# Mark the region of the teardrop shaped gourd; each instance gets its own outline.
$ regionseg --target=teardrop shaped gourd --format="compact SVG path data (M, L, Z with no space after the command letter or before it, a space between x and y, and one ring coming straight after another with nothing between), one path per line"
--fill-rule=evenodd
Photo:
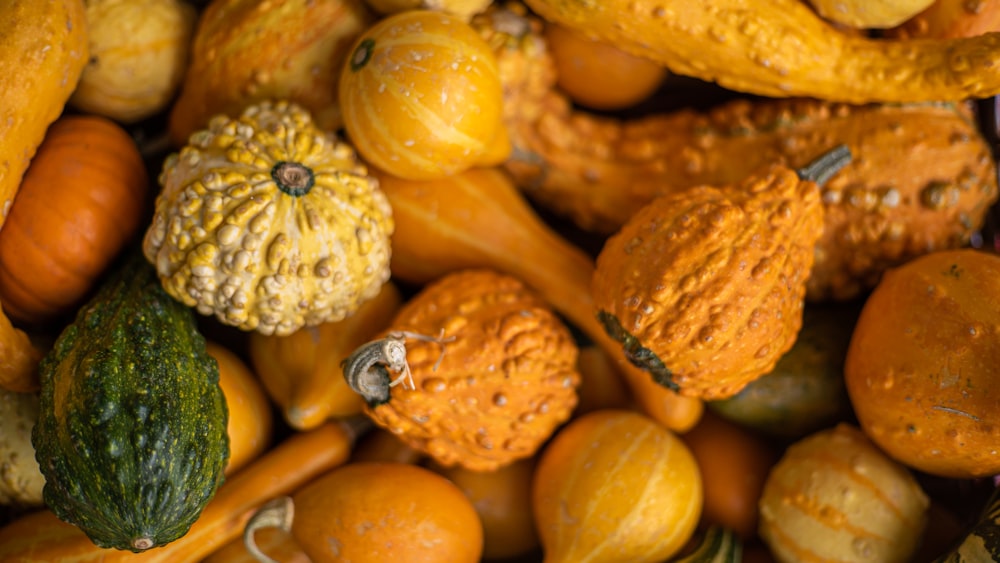
M147 170L136 143L125 129L109 119L94 115L66 115L52 124L25 175L20 190L0 235L0 297L11 317L29 323L46 323L73 312L91 291L114 259L147 220L147 205L152 198Z
M794 342L800 328L807 281L814 258L814 245L823 232L823 210L817 183L777 163L733 184L719 187L703 186L659 197L644 207L606 242L597 259L592 290L602 323L633 360L644 364L658 383L704 399L721 399L734 395L750 382L770 371Z
M205 130L193 134L186 148L167 157L159 180L163 190L157 198L155 214L142 244L145 255L155 266L167 293L204 315L213 315L223 324L267 334L287 335L304 326L341 320L377 294L389 276L389 238L393 230L391 208L351 146L318 129L308 112L287 100L250 105L237 119L217 115Z
M594 270L594 262L583 250L569 242L541 220L503 171L497 168L475 168L440 180L432 181L403 180L376 169L372 170L393 209L396 230L392 238L393 252L391 267L394 278L417 284L424 284L457 270L485 267L514 276L533 288L555 309L564 315L607 353L629 384L644 410L671 429L683 431L694 425L702 413L701 400L681 396L652 382L648 374L626 360L619 343L609 337L595 317L595 305L589 289Z
M768 475L759 504L761 536L779 563L864 560L897 563L910 561L920 544L927 518L929 499L907 469L884 454L855 426L840 423L835 427L812 434L789 447L782 458Z
M428 10L410 10L385 17L367 30L356 42L342 71L339 87L339 98L348 137L366 161L398 177L413 179L439 178L477 166L499 164L510 154L510 145L502 120L503 96L496 61L491 49L461 17Z
M287 423L296 430L307 430L318 426L330 418L362 413L364 402L347 384L342 376L340 364L356 348L370 339L387 326L404 299L396 285L390 281L383 285L379 294L363 304L351 315L341 320L304 328L286 336L268 335L253 331L249 336L248 348L251 362L270 398L281 410Z
M642 414L629 411L603 410L590 413L574 420L560 430L542 452L534 476L532 505L543 548L545 563L568 563L586 560L595 563L665 561L679 551L693 535L702 506L702 483L698 465L688 448L676 435Z

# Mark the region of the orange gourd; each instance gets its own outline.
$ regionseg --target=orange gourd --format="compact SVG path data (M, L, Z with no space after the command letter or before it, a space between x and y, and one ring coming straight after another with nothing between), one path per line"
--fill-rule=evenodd
M257 548L261 553L274 560L283 563L313 563L293 537L290 532L276 527L262 529L256 532L254 539ZM259 563L260 559L248 549L243 537L234 539L202 561L202 563Z
M352 444L361 426L354 423L332 422L308 432L293 434L266 454L226 480L186 535L160 548L137 554L126 551L99 548L76 526L61 521L49 510L38 511L19 518L0 528L0 561L7 563L35 563L39 561L58 561L62 563L171 563L199 561L240 535L253 510L270 498L289 493L345 462L348 458Z
M286 336L268 335L253 331L249 337L249 358L270 398L281 410L287 423L294 429L305 430L315 428L330 418L359 414L363 408L363 400L351 390L342 376L340 364L356 348L373 337L377 332L385 327L402 302L401 292L392 282L383 285L377 296L362 304L357 311L340 321L323 323L298 330Z
M627 409L633 407L634 402L626 382L615 364L605 351L599 347L591 344L580 348L578 359L578 368L581 374L581 384L578 390L578 403L573 416L578 416L595 410L608 409ZM697 400L692 402L700 404Z
M359 442L352 452L351 462L386 462L418 464L426 457L424 453L409 446L394 434L386 430L376 427L367 433Z
M40 386L39 376L37 370L37 366L43 355L42 351L33 344L27 334L13 325L0 305L0 388L10 391L19 392L29 392L38 390Z
M702 482L697 464L690 451L677 436L642 414L629 411L605 410L590 413L574 420L560 430L541 454L534 476L532 506L547 563L568 563L586 560L595 563L626 561L637 563L663 561L679 551L693 535L702 506Z
M885 34L889 37L900 39L927 38L943 39L947 38L972 37L986 33L1000 31L1000 4L985 0L935 0L924 10L898 27L890 30Z
M440 178L479 165L499 164L510 154L510 145L502 120L502 89L495 58L491 49L461 17L430 10L410 10L388 16L373 25L356 40L340 76L339 99L347 135L367 162L399 177L414 179Z
M1000 289L995 282L1000 274L1000 256L980 250L964 249L930 253L887 272L866 301L851 338L844 369L847 392L862 429L884 451L901 463L931 474L955 478L983 477L1000 473L1000 374L995 367L1000 363L1000 349L995 345L1000 325Z
M451 482L430 470L409 464L365 462L349 464L329 472L298 490L289 498L279 499L255 515L247 529L251 539L260 520L273 518L290 528L292 534L313 563L348 561L355 563L382 563L388 561L423 562L478 563L482 554L483 534L479 518L469 499Z
M146 168L135 142L125 130L105 117L70 115L60 119L50 127L22 182L21 188L0 235L0 299L11 316L24 322L41 323L73 311L89 293L100 277L146 219L146 206L151 197Z
M427 283L451 272L469 268L486 267L515 276L536 290L555 309L561 313L605 351L622 373L644 410L667 427L680 431L688 430L703 412L699 399L681 396L652 382L648 374L627 361L619 344L609 337L595 317L590 287L595 265L590 257L543 222L518 191L504 172L496 168L476 168L438 181L415 181L399 179L377 170L373 171L392 207L396 230L392 238L393 253L390 266L394 278L417 284Z
M531 487L535 465L534 457L518 461L490 472L471 471L459 466L448 468L432 466L432 468L458 486L473 504L482 522L484 535L483 558L488 559L505 559L523 555L539 547L539 541L531 511Z
M228 410L227 432L229 437L230 456L224 472L227 477L231 475L264 453L271 444L272 433L274 424L271 406L263 389L255 376L239 356L216 342L206 341L206 351L218 362L219 372L219 384L226 399Z
M704 498L702 521L708 525L718 525L737 533L745 540L755 536L758 522L757 504L770 468L776 463L778 457L771 444L747 430L712 413L707 413L700 420L682 439L692 452L700 469L704 487Z
M636 104L651 96L668 75L664 67L645 58L636 56L620 50L612 44L593 39L558 24L550 24L545 27L544 35L555 65L558 88L576 103L598 110L620 110Z

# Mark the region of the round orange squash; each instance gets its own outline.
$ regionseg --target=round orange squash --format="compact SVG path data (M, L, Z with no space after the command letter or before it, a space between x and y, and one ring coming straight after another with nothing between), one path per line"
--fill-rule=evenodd
M922 256L886 273L865 303L851 338L845 363L846 388L862 429L875 443L895 459L911 467L939 476L960 478L979 477L1000 473L1000 348L996 343L1000 333L1000 256L983 251L966 249L935 252Z
M592 412L574 420L560 430L542 453L533 480L533 511L547 563L589 562L594 563L664 561L679 551L693 535L703 505L702 483L697 462L686 445L673 433L644 415L632 411L603 410Z
M70 115L56 121L50 128L29 167L0 236L0 300L10 317L27 323L40 323L70 312L82 301L105 270L146 219L145 207L151 196L144 162L135 143L126 131L109 119L96 116Z
M434 179L460 172L473 166L499 164L509 155L511 148L502 120L503 94L495 55L489 45L459 16L428 10L411 10L388 16L368 29L354 44L340 77L339 98L347 134L359 153L367 162L395 176L408 179Z

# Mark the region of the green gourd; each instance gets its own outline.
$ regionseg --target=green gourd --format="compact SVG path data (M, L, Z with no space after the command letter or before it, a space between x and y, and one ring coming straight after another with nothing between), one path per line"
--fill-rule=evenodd
M228 411L220 385L217 363L208 353L192 311L165 293L152 266L137 252L124 260L59 336L53 348L40 362L41 393L38 419L31 438L45 482L43 500L61 520L78 525L97 546L139 552L171 542L186 533L220 485L229 453L227 430Z
M713 526L706 530L702 538L692 552L683 557L674 559L672 563L737 563L742 561L742 542L739 536L732 530L717 526Z

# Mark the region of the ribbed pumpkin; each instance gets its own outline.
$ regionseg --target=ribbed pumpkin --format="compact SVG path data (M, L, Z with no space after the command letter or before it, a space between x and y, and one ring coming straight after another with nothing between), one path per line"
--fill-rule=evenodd
M475 165L499 164L510 154L510 145L502 120L502 89L495 56L489 46L461 17L429 10L410 10L386 17L367 30L356 42L342 71L339 88L339 97L347 134L365 160L393 175L409 179L434 179L463 171Z
M110 120L99 116L70 115L57 120L49 129L22 182L20 190L0 236L0 300L11 317L27 322L44 322L73 311L82 301L125 244L135 235L146 218L146 205L152 196L143 159L134 141L124 129Z
M768 475L759 504L760 518L759 533L779 562L878 561L882 563L907 562L920 543L926 521L929 499L906 469L878 450L858 428L845 424L836 427L813 434L793 444Z
M664 561L679 551L693 535L703 503L701 476L694 457L682 441L673 433L640 413L617 410L600 410L577 418L559 431L542 453L534 474L532 507L547 563L567 563L585 561L595 563Z
M162 188L143 246L146 257L154 264L166 289L173 297L222 322L242 329L285 335L305 326L341 320L378 293L389 276L389 238L394 228L389 203L349 145L318 129L305 109L288 101L250 105L237 119L219 115L211 120L208 129L192 134L189 145L166 159L160 178Z

